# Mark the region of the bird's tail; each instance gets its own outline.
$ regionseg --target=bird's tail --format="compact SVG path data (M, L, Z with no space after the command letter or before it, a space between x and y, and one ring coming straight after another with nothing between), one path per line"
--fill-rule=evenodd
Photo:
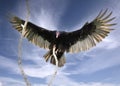
M58 66L60 67L64 66L65 62L66 62L65 57L63 53L58 53L56 54L58 62ZM52 51L48 51L44 56L44 57L46 61L47 62L50 58L50 63L54 64L55 66L56 64L56 62L54 57ZM61 55L60 56L60 54L61 54Z

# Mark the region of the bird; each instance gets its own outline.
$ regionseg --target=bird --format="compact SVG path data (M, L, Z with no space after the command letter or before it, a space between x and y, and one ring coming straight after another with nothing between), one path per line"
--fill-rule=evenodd
M117 24L115 23L111 23L115 18L116 17L111 17L112 13L112 11L108 12L108 9L104 10L101 10L95 18L90 22L86 22L80 29L68 32L65 31L49 30L45 28L38 26L33 23L29 21L24 31L24 35L23 36L29 40L27 41L29 41L37 46L40 46L38 47L46 49L48 50L46 54L43 56L48 63L48 60L51 64L56 65L55 59L53 53L53 49L55 46L55 53L57 57L58 63L58 67L63 67L66 62L66 58L64 54L65 52L68 53L76 53L88 50L93 47L96 46L97 43L101 42L104 38L108 36L108 34L113 30L111 27ZM12 16L10 19L10 23L12 24L13 28L15 28L18 32L22 33L23 26L25 22L26 21L16 16Z

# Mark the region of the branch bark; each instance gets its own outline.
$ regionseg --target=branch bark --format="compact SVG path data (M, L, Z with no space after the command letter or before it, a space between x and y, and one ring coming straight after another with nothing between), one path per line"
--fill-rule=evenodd
M23 26L21 27L23 27L22 32L22 34L19 40L18 49L18 65L20 69L20 71L26 84L26 86L31 86L31 84L28 80L23 68L22 63L22 41L25 31L28 21L30 14L29 6L28 1L29 0L26 0L27 13L26 20Z
M58 67L58 62L57 57L55 53L55 49L56 47L54 45L53 50L53 55L55 59L56 65L55 71L51 79L49 84L47 85L50 86L51 86L54 80L57 73Z

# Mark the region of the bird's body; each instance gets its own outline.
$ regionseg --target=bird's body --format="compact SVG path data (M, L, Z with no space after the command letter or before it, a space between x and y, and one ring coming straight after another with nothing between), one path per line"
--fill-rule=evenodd
M55 59L53 55L53 49L55 46L55 53L57 57L58 61L58 66L60 67L64 65L65 61L64 51L65 52L69 52L74 53L88 50L89 49L94 46L101 41L102 41L102 39L106 37L112 29L110 27L116 24L112 23L112 24L108 23L115 19L115 17L111 18L110 17L112 13L111 11L108 15L106 15L107 11L106 9L103 13L102 10L97 17L91 22L89 23L85 23L82 28L75 31L70 32L58 31L51 31L41 27L39 27L34 24L30 22L28 22L27 27L25 29L24 38L25 36L28 40L29 41L40 47L40 48L49 49L49 50L44 56L44 57L47 62L49 59L52 64L55 64ZM21 34L22 32L22 26L25 22L25 21L17 17L12 17L11 20L10 20L13 25L13 27L19 31Z
M63 32L59 31L54 31L55 35L56 36L52 38L54 38L52 44L51 42L50 48L49 46L50 51L48 51L48 53L44 55L45 58L47 62L49 58L50 59L51 57L51 61L50 62L54 64L56 63L55 60L55 59L53 55L53 47L55 47L55 53L57 57L58 61L58 63L59 67L64 65L65 61L65 59L64 52L68 49L69 45L70 44L66 44L67 42L66 43L67 39L65 39L66 35L66 32L62 31Z

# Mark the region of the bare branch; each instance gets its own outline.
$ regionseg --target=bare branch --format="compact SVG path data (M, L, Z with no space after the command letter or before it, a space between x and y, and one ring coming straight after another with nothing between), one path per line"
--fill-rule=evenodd
M56 64L56 68L54 73L51 79L49 84L47 85L50 86L51 86L53 81L54 80L57 73L58 67L58 61L57 57L55 53L55 49L56 47L54 45L53 50L53 55L55 59Z
M24 35L26 26L27 26L28 21L30 13L29 7L28 0L26 0L27 13L26 20L23 26L21 27L23 27L22 32L22 34L19 41L18 48L18 65L20 69L21 73L26 84L26 86L31 86L30 82L28 80L26 75L22 66L22 39Z

